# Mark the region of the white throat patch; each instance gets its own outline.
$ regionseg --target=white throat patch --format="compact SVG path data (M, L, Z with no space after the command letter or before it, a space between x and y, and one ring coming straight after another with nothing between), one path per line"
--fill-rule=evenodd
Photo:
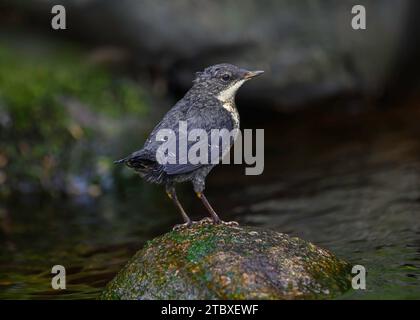
M233 99L237 90L240 88L245 81L246 80L240 80L230 87L224 90L217 95L217 99L223 103L227 102Z

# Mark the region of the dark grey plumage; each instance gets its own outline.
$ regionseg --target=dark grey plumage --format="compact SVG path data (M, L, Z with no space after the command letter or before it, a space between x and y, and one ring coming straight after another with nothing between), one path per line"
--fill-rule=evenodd
M205 186L205 178L216 164L193 164L188 161L184 164L179 161L175 164L159 164L156 158L157 152L163 141L157 141L157 135L160 129L171 129L176 133L176 140L172 141L178 145L183 134L187 134L194 129L204 129L210 138L211 129L226 129L230 131L234 129L239 129L239 117L234 100L237 89L247 80L262 73L262 71L251 72L229 64L219 64L207 68L202 72L198 72L191 88L182 99L175 104L155 127L142 148L116 163L124 163L138 172L146 181L159 184L165 184L168 196L173 200L184 218L186 227L192 223L179 202L176 195L174 185L180 182L191 181L197 196L201 199L211 215L214 223L222 222L211 207L203 193ZM218 150L219 158L230 149L234 142L233 137L223 149ZM188 133L179 132L179 121L186 121ZM211 155L212 148L217 147L207 143L208 155ZM196 142L188 141L187 150ZM177 158L182 157L176 147L177 153Z

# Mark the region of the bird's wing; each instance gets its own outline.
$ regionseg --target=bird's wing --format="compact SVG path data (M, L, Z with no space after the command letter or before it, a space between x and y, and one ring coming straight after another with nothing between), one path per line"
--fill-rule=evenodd
M219 136L216 144L212 144L212 129L226 129L224 133L229 133L233 128L233 124L231 116L220 104L218 101L207 100L205 105L196 105L189 109L184 119L186 126L180 127L178 123L172 128L175 134L174 138L167 141L165 147L156 151L157 156L162 156L165 151L167 156L171 151L176 163L169 163L163 164L163 170L169 175L185 174L193 171L205 165L218 163L224 153L229 150L233 142L230 136L223 138ZM197 154L198 149L201 156L201 151L207 152L198 163L193 163L187 154ZM194 141L187 140L193 133L193 129L200 129L196 133L199 137ZM222 145L222 139L229 143ZM184 147L180 146L184 142ZM200 136L205 133L205 136Z
M122 159L115 161L115 163L126 163L129 167L134 166L135 162L144 160L154 162L156 161L156 152L161 142L157 141L156 137L159 131L162 129L174 127L176 123L185 118L187 110L187 106L180 101L171 108L164 116L161 121L157 124L149 135L144 144L142 148L134 152L130 155Z
M230 148L233 143L233 139L224 137L219 139L219 143L215 145L210 143L211 139L212 129L225 129L229 133L233 128L233 122L230 113L222 107L221 103L215 99L207 98L202 101L198 100L188 105L181 100L166 114L153 130L146 141L142 149L121 160L130 166L135 166L138 161L142 163L145 161L158 162L165 173L169 175L175 175L191 172L205 165L217 163ZM195 151L207 149L207 163L191 163L188 158L188 154L193 147ZM188 136L193 129L202 129L206 134L209 139L200 139L197 141L188 141ZM159 137L159 133L163 133L165 129L172 129L176 138L166 141ZM162 163L158 160L160 156L167 156L170 150L173 150L173 156L176 160L175 163ZM179 124L182 121L187 124L187 130L181 130ZM186 141L186 148L178 148L180 141ZM221 144L222 140L230 142L227 145ZM165 148L162 148L165 142Z

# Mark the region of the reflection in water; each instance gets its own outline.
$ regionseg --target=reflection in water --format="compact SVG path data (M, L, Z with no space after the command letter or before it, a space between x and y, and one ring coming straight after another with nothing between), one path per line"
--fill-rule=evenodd
M140 189L142 196L120 202L106 197L97 205L75 204L57 205L31 202L12 206L11 213L13 217L13 226L10 233L4 233L0 243L3 249L3 243L10 243L14 245L0 252L0 298L42 299L49 298L71 299L76 298L95 298L99 291L115 274L133 253L149 239L167 230L172 223L168 218L176 218L167 213L170 206L163 205L159 197L155 197L161 193L148 186ZM67 290L51 290L51 267L59 263L66 267L67 283ZM142 199L147 194L148 202Z
M420 298L420 128L419 124L420 112L411 108L359 116L320 116L318 120L294 119L277 119L273 127L264 125L266 140L265 172L262 176L243 177L243 166L218 167L209 178L208 195L225 220L235 219L242 223L271 228L304 238L331 250L352 263L364 265L368 270L367 291L350 291L341 298ZM46 204L40 200L1 208L0 221L0 298L58 298L62 299L95 298L101 289L144 242L166 231L180 219L161 188L145 184L139 180L138 184L129 189L126 197L105 196L96 204ZM55 291L51 289L51 266L62 263L67 269L67 290ZM187 186L181 196L191 214L197 218L206 213L194 199L191 189Z

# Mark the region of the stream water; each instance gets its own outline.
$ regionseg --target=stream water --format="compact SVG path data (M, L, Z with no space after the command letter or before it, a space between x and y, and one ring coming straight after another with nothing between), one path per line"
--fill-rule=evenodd
M367 290L351 290L337 299L370 299L403 298L420 299L420 125L420 111L414 107L396 110L378 111L362 115L335 116L326 114L317 117L296 115L272 120L270 126L263 123L258 128L265 128L265 170L262 176L244 176L244 166L222 166L214 170L208 179L207 196L224 220L233 219L245 224L269 228L303 238L328 249L352 263L365 266L367 270ZM85 200L57 203L36 198L23 200L18 203L0 205L0 299L93 299L129 258L148 240L169 230L180 218L161 187L144 184L139 178L138 184L129 187L123 195L108 194L95 201ZM198 218L205 215L205 211L195 197L189 185L181 187L179 197L193 217ZM67 273L67 290L53 290L51 286L51 267L57 264L65 266Z

